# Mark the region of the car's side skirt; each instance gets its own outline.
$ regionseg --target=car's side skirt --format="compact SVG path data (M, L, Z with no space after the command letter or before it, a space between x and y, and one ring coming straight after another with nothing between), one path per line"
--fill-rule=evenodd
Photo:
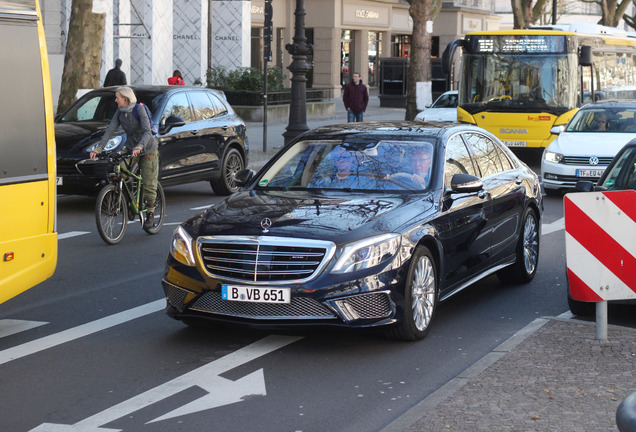
M449 292L444 294L440 299L440 301L445 300L461 291L469 286L482 279L487 277L508 266L515 262L515 258L513 256L509 261L498 265L476 276L453 289Z

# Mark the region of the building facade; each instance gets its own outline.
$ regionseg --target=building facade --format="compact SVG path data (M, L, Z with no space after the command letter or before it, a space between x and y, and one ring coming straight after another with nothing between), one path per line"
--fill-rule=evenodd
M208 67L223 67L227 69L254 67L262 70L264 66L263 48L264 0L93 0L93 11L107 14L101 70L101 80L119 57L130 84L166 84L174 69L180 69L187 84L204 83ZM373 87L379 84L379 59L389 57L409 57L411 48L412 21L409 15L409 4L404 0L305 0L305 22L307 42L313 45L313 51L307 60L312 67L307 76L307 87L327 89L333 97L340 98L342 86L348 82L353 72L359 72L364 82ZM432 57L439 57L448 43L470 31L493 30L513 27L509 0L455 0L445 3L433 24ZM57 102L63 68L64 52L72 0L40 0L43 12L51 66L54 98ZM273 32L271 65L286 70L292 60L284 45L293 42L296 0L273 0ZM593 23L600 17L593 8L582 6L574 11ZM558 22L570 22L568 15L561 15Z

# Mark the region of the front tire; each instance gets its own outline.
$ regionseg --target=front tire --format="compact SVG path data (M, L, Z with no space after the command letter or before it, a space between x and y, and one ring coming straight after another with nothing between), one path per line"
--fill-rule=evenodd
M220 175L217 179L210 181L211 186L215 194L223 196L231 194L239 190L239 188L236 183L236 173L245 168L245 162L238 150L231 148L225 155L221 166Z
M438 284L437 271L433 255L426 246L418 246L412 258L405 287L403 311L400 322L387 330L388 336L398 340L413 341L424 338L428 333L436 312L438 301Z
M516 248L516 256L515 263L497 272L497 276L502 282L513 283L528 283L533 279L536 273L538 262L540 241L538 219L534 210L528 207L524 213L523 220L523 224Z
M125 235L127 224L128 206L125 198L119 189L113 184L109 184L103 188L98 195L95 208L96 225L101 238L107 243L113 245L119 243Z

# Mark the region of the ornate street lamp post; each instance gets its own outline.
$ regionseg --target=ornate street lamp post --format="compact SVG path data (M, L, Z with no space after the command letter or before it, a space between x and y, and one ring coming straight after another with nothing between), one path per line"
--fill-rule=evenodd
M283 135L285 144L289 143L297 136L309 129L306 122L306 74L311 69L310 65L306 62L306 56L311 53L313 48L311 44L306 43L304 18L306 14L304 7L304 0L296 0L295 19L295 31L293 39L294 44L287 44L286 49L292 56L293 61L288 68L292 73L292 79L289 121L286 131Z

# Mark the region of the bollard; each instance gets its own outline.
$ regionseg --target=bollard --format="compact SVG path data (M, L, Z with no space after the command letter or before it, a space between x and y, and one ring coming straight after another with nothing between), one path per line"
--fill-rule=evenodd
M616 416L616 423L620 432L636 432L636 392L633 392L623 400L617 409Z

